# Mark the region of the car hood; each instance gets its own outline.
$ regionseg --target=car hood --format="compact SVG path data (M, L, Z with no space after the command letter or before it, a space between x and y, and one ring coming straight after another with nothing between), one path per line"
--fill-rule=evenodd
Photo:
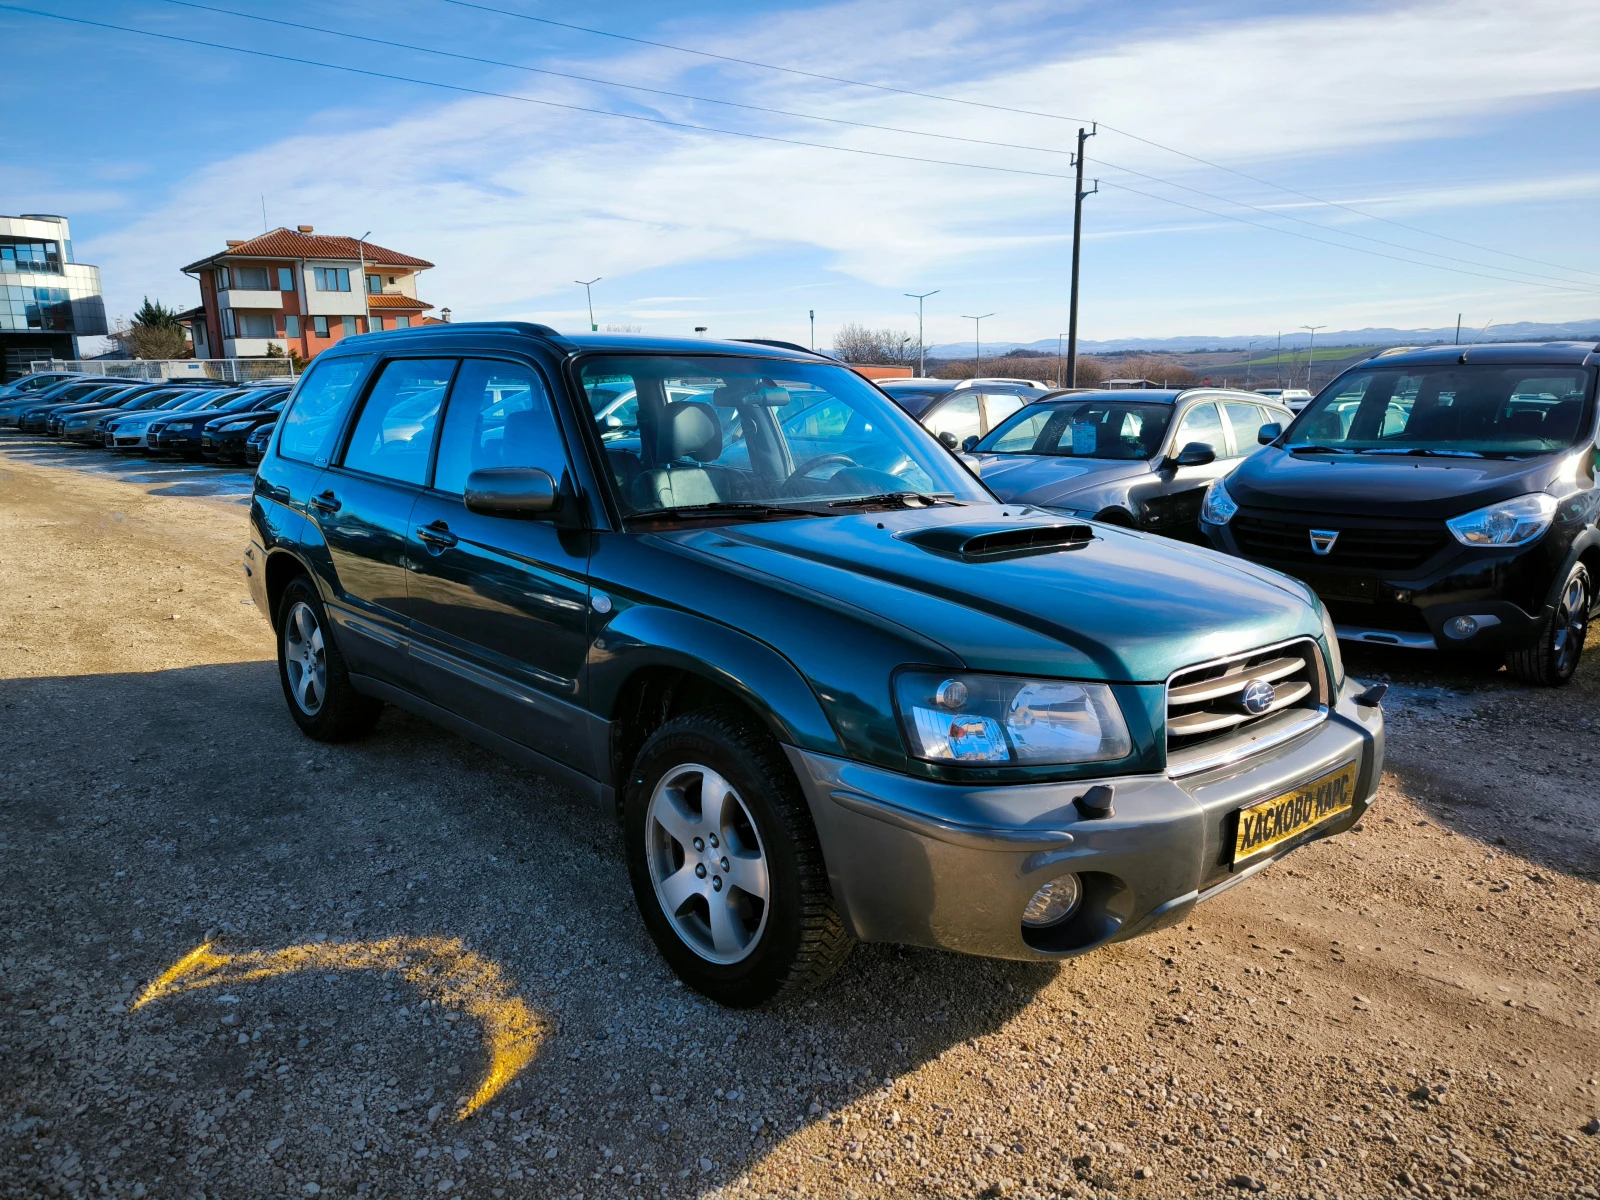
M1133 682L1160 682L1178 667L1321 631L1320 617L1306 587L1270 570L1161 538L1100 526L1075 548L968 559L928 542L959 543L965 536L1068 524L1059 515L987 504L754 523L652 534L678 551L715 560L726 568L764 575L769 585L806 592L813 602L841 610L867 610L944 645L970 668Z
M1147 473L1150 465L1143 461L1089 459L1039 455L993 454L980 453L975 455L982 480L995 494L1008 503L1027 503L1054 507L1074 493L1114 481Z
M1516 495L1545 490L1579 450L1524 460L1408 457L1384 455L1298 455L1270 446L1249 458L1225 479L1227 491L1241 506L1368 516L1394 516L1398 511L1417 518L1449 518Z

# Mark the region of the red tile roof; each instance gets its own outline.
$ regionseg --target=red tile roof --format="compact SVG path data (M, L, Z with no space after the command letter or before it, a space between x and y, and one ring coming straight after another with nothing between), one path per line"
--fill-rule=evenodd
M183 270L190 271L225 258L243 257L268 258L298 258L359 261L363 252L367 264L382 266L400 266L421 269L432 268L433 263L350 237L307 234L280 228L245 241L189 265Z
M432 305L402 294L369 294L366 299L369 309L421 311L434 308Z

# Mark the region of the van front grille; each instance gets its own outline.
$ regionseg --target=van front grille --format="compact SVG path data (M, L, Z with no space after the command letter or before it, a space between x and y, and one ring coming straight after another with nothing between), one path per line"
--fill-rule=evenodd
M1329 694L1321 652L1315 640L1304 639L1180 670L1168 680L1166 705L1168 773L1184 774L1237 760L1296 734L1326 718Z
M1442 521L1265 513L1259 509L1239 513L1229 525L1241 552L1250 559L1272 563L1288 563L1360 570L1369 573L1415 569L1450 544L1450 536ZM1325 554L1318 554L1312 546L1311 530L1338 534Z

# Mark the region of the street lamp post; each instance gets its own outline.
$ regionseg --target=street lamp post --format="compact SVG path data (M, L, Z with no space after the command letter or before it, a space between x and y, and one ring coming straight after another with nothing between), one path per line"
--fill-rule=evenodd
M367 332L371 332L370 296L365 270L364 247L366 238L370 236L370 229L358 241L358 260L360 264L360 284L363 296L364 306L364 318Z
M1057 388L1062 387L1062 340L1065 335L1058 333L1058 339Z
M1309 391L1311 384L1311 378L1314 362L1314 355L1315 333L1318 329L1326 327L1325 323L1320 325L1305 325L1301 327L1310 331L1310 342L1308 350L1308 357L1306 383Z
M981 367L981 340L980 335L982 319L995 315L992 311L991 313L977 316L963 315L963 319L973 319L975 323L975 357L974 378L980 377Z
M810 325L810 349L815 352L815 310L808 310Z
M925 377L925 341L923 333L923 305L926 298L938 293L941 289L936 289L928 293L918 294L905 293L905 297L918 299L919 303L918 318L919 367L918 372L919 377Z
M597 332L597 325L594 320L592 304L592 285L600 281L604 277L598 277L589 281L573 281L578 284L585 287L589 319L592 332Z
M1251 366L1254 341L1249 341L1247 344L1247 370L1245 386L1246 391L1251 390Z

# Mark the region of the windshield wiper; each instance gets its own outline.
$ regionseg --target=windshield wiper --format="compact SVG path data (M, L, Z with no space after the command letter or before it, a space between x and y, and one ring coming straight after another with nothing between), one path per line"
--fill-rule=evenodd
M1312 443L1294 443L1283 447L1291 453L1319 453L1342 454L1352 453L1350 449L1333 447Z
M832 509L843 508L862 508L891 504L902 508L931 507L941 503L958 505L964 503L954 499L953 493L890 492L858 497L848 498L830 502L827 506ZM912 505L911 500L920 502Z
M813 517L819 515L815 509L780 506L754 502L714 502L700 504L676 506L631 514L634 519L650 519L679 516L798 516Z
M1364 454L1406 456L1421 456L1481 458L1485 456L1478 452L1462 450L1445 450L1423 447L1379 447L1363 449L1359 453Z

